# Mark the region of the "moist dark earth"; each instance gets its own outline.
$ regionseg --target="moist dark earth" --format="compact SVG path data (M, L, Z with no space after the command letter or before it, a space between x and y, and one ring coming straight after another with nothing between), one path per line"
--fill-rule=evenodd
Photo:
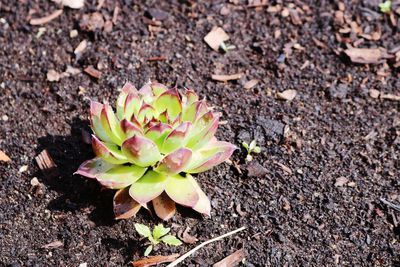
M45 24L33 27L29 19L47 16L61 7L52 1L2 0L0 4L0 149L13 160L0 163L0 266L77 266L82 263L92 266L125 266L142 257L146 245L134 229L135 222L153 226L161 221L143 210L134 218L117 222L113 218L112 203L113 191L103 189L94 181L73 174L82 161L94 157L91 147L82 141L82 131L90 131L88 117L89 99L114 101L124 83L129 80L138 87L150 79L181 88L190 87L224 115L216 137L240 146L242 141L256 140L263 150L247 163L244 148L235 152L230 161L195 177L212 201L211 219L182 208L174 218L164 224L176 234L190 227L189 233L199 239L198 243L176 247L160 246L154 254L183 254L201 242L243 226L248 227L245 231L205 247L184 261L183 266L209 266L243 247L246 257L241 266L400 266L400 213L379 200L384 199L395 205L400 204L400 101L371 97L370 90L374 89L386 94L400 95L399 65L386 58L375 64L353 63L342 51L350 46L398 51L400 22L398 13L384 14L379 12L378 1L270 1L257 7L250 7L248 1L105 1L98 10L98 1L87 1L82 9L65 8L60 16ZM202 39L215 26L221 26L230 37L226 44L236 46L226 53L212 50ZM34 158L46 148L57 165L57 173L42 173ZM99 12L109 27L91 29L82 24L83 15ZM63 73L69 65L81 72L50 83L46 75L50 69ZM244 73L239 80L220 82L211 79L211 75ZM275 95L287 89L297 90L293 101L280 100ZM102 72L99 79L82 71L90 65ZM82 40L87 40L88 47L76 56L74 50ZM253 78L259 81L256 86L246 90L245 83ZM378 38L359 37L379 31ZM79 31L77 37L69 37L72 29ZM30 184L35 176L40 185ZM59 240L54 248L45 246Z

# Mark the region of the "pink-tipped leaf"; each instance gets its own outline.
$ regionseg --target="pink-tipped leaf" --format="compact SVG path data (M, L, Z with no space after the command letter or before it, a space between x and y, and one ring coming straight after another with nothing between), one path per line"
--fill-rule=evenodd
M206 145L203 149L197 151L193 155L191 161L188 166L184 171L188 173L198 173L206 171L228 159L237 148L237 147L230 143L221 141L211 142Z
M178 116L182 111L182 104L177 89L173 88L168 90L163 93L155 100L153 105L158 112L159 113L161 113L167 110L168 114L171 118L174 118Z
M92 146L93 150L96 155L96 156L101 158L105 161L112 164L123 164L128 162L128 160L126 156L120 151L117 145L108 143L104 143L99 140L95 135L92 135Z
M162 146L161 151L162 153L167 154L185 145L186 143L186 138L192 125L190 122L183 122L168 135L165 139Z
M154 164L161 159L161 155L156 144L151 140L143 136L135 135L125 141L122 145L122 150L129 160L131 162L139 166L144 167L150 166Z
M172 131L172 127L169 125L161 122L149 128L145 134L145 136L155 142L158 147L162 147L161 146L166 136Z
M135 135L143 135L142 129L136 125L137 124L131 122L126 119L123 119L121 122L121 128L124 133L127 139Z
M186 174L187 179L189 179L196 189L197 192L199 196L199 199L195 206L194 205L193 209L200 213L210 216L211 210L211 204L209 199L200 187L197 182L190 174Z
M117 118L112 108L109 104L105 104L101 112L101 117L100 115L101 123L101 124L107 135L108 135L112 142L118 145L121 145L124 139L125 138L118 119Z
M191 159L192 155L192 151L190 149L184 148L180 148L164 157L160 162L155 171L163 173L170 175L178 174L180 172L185 169L185 168L189 163Z
M95 101L91 101L90 104L90 115L91 127L93 131L99 138L105 142L111 142L111 140L107 133L103 127L101 121L101 114L104 107L104 105L100 103Z
M91 159L84 162L80 165L78 169L74 174L79 174L86 177L91 178L96 178L96 176L107 171L112 168L119 165L112 164L105 161L101 158L100 157L96 157L96 158Z
M194 150L198 150L210 141L214 136L217 130L219 121L219 114L215 114L210 111L206 113L202 117L197 120L193 127L193 131L191 131L191 135L187 143L187 147L188 147Z

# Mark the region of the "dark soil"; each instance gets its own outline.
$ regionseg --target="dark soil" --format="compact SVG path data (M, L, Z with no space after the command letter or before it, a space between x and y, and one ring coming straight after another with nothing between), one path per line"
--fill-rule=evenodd
M246 250L245 266L394 266L400 264L400 213L381 202L380 197L396 205L400 204L400 130L399 101L371 98L368 92L372 88L384 93L399 94L400 82L399 70L389 59L374 65L354 64L341 53L347 39L352 43L356 37L350 33L343 42L336 35L341 27L334 18L339 6L328 1L284 1L283 6L303 11L284 17L280 12L268 12L268 6L248 9L247 2L233 1L149 1L137 4L130 0L106 1L100 12L106 20L111 20L116 6L120 9L117 20L110 32L99 29L88 32L79 27L82 16L96 11L97 1L87 0L85 8L78 10L66 8L61 16L43 26L31 26L28 19L48 15L59 7L51 1L1 0L0 5L0 126L0 149L12 158L11 163L0 162L0 266L76 266L85 262L90 266L122 266L143 256L144 244L133 228L135 221L153 226L160 221L142 210L136 218L114 222L112 208L112 191L103 190L96 182L72 174L83 161L92 157L91 147L82 142L81 130L88 130L88 99L115 99L121 86L128 80L139 86L149 79L172 85L192 87L223 114L228 123L219 127L218 138L238 144L256 139L263 149L251 163L246 163L244 150L235 153L232 159L236 164L223 164L196 177L212 201L212 218L204 218L183 208L167 225L176 233L190 227L190 233L203 241L243 226L249 228L239 234L207 246L185 261L186 266L209 266L242 247ZM399 44L399 17L396 13L397 27L377 7L378 1L345 1L345 14L366 32L379 28L382 36L377 40L365 40L358 47L382 47L390 50ZM222 26L232 39L227 42L237 47L225 54L213 51L203 42L203 38L215 26ZM103 74L99 80L85 73L63 78L58 82L50 82L45 78L49 69L64 72L68 64L82 70L91 64ZM58 175L42 174L34 159L43 149L47 149L57 165ZM240 80L224 83L212 81L211 74L231 74L241 72L245 74ZM149 25L148 12L152 7L168 14L152 14L163 20L157 32ZM184 253L196 245L184 245L176 248L160 247L156 254ZM297 89L297 97L292 101L277 100L275 94L287 89ZM76 58L73 51L84 38L90 43L83 54ZM244 83L251 79L258 79L260 83L251 89L244 89ZM53 241L61 241L62 245L55 248L42 248ZM344 185L335 185L337 179L343 177L348 180ZM69 37L71 29L77 29L79 33L74 39ZM31 186L32 177L37 177L41 185ZM166 61L147 61L153 57L165 57ZM41 37L36 37L40 27L47 28ZM22 165L28 165L28 171L18 172Z

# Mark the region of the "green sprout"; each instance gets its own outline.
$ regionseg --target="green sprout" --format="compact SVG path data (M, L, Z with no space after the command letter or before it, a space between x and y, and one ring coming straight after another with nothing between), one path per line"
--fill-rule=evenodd
M388 1L390 0L386 1L382 3L379 4L380 11L383 13L386 13L387 14L391 12L392 1Z
M135 223L134 227L139 234L149 240L151 244L147 247L144 253L144 256L148 256L151 252L155 246L162 242L168 245L173 246L178 246L182 244L182 242L174 236L170 234L167 234L170 232L170 228L166 228L161 224L156 225L153 230L152 232L149 227L145 225L141 224Z
M251 141L250 145L245 142L242 143L242 146L246 149L247 153L246 160L248 161L252 161L253 157L252 157L251 153L257 153L257 154L261 152L261 148L260 147L256 145L256 140L252 140L254 141Z

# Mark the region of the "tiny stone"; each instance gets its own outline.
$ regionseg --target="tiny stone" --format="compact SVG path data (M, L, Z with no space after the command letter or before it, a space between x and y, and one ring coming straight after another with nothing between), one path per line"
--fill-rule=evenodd
M355 187L356 185L356 183L354 182L350 182L346 185L350 187Z
M2 118L3 121L8 121L9 117L7 115L3 115Z
M19 168L19 172L22 173L28 170L28 165L24 165Z
M31 179L30 184L33 186L38 186L40 183L37 178L38 177L35 177Z
M74 30L71 30L70 33L70 38L74 38L78 36L78 32L75 28Z

